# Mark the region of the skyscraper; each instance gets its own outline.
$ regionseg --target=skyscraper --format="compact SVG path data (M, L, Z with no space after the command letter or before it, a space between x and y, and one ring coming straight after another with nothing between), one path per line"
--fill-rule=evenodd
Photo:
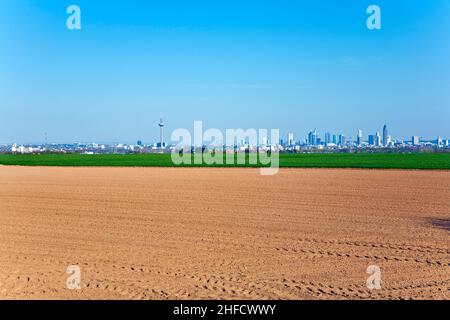
M417 136L412 136L412 145L416 146L420 145L420 138Z
M333 134L333 139L332 140L333 144L337 145L338 143L338 138L336 134Z
M381 137L379 132L376 132L375 137L375 145L377 146L381 146L382 144Z
M383 146L387 146L388 144L388 130L386 125L384 125L383 128L383 141L382 139Z
M288 146L293 146L294 144L294 134L290 132L289 134L288 132L288 136L287 141Z
M312 130L308 135L308 143L309 145L313 145L313 146L317 145L317 132L315 128L313 132Z
M368 138L369 145L374 146L375 144L375 136L373 135L369 135Z
M357 146L361 146L362 144L362 130L360 129L358 129L358 132L356 142Z
M324 140L325 138L325 145L329 145L331 141L331 134L328 132L326 132L325 135Z
M346 143L346 139L345 135L341 134L339 136L339 145L344 146Z

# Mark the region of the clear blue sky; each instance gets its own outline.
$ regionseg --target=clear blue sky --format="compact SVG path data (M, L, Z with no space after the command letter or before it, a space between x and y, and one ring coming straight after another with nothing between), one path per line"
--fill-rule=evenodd
M316 128L322 136L325 130L355 137L357 128L362 128L365 136L378 130L386 123L394 137L405 138L415 134L425 138L450 137L450 0L394 0L224 1L184 1L1 0L0 5L0 143L42 142L46 131L50 142L96 141L101 142L134 142L139 139L149 143L158 139L158 117L163 114L168 132L179 127L191 128L194 120L204 120L204 127L229 128L279 128L283 138L289 130L295 133L295 138L305 137L309 130ZM371 31L366 28L366 9L369 4L378 4L382 11L382 30ZM80 5L82 13L82 30L72 31L66 28L66 7L72 4Z

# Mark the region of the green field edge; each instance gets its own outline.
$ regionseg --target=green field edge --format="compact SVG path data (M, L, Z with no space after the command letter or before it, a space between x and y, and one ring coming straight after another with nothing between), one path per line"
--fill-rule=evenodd
M279 168L322 168L377 169L430 170L450 170L450 153L438 153L380 154L361 153L357 154L280 154ZM42 154L40 155L0 155L0 165L7 166L76 167L166 167L199 168L203 167L220 168L260 168L269 166L260 164L249 164L247 158L245 164L196 164L174 164L171 160L170 154L136 154L118 155L114 154L100 155L91 155L69 154L65 155L55 154Z

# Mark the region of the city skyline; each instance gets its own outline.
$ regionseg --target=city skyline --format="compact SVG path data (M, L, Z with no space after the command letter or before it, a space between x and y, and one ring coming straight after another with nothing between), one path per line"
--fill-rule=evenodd
M450 137L438 135L433 138L427 139L419 135L413 134L406 138L396 137L389 134L388 124L384 124L381 132L378 130L364 134L363 130L357 128L355 136L351 135L347 135L341 132L331 132L326 130L321 134L316 128L310 131L303 136L301 134L297 135L294 131L288 131L285 135L281 134L280 139L276 144L288 147L291 146L338 146L343 147L348 146L359 147L364 146L386 147L393 146L395 143L400 144L408 144L410 141L413 146L418 145L423 142L436 142L437 145L447 145ZM44 141L38 142L16 142L0 143L0 145L8 146L15 145L38 145L79 144L120 145L153 146L158 148L172 146L177 142L170 139L171 132L167 137L164 136L163 129L166 125L161 116L157 125L159 129L159 135L157 140L147 140L139 137L132 142L128 141L98 141L94 140L86 141L63 141L65 142L48 141L48 134L44 132ZM234 128L245 130L254 128Z
M167 129L169 126L164 123L162 127L158 125L159 129L154 126L149 125L148 134L144 136L137 136L131 139L125 139L113 138L105 140L95 139L96 138L81 140L83 139L65 140L61 139L56 135L43 130L39 137L30 141L22 141L18 139L7 141L3 140L0 136L0 144L4 145L19 144L24 144L65 143L87 143L94 142L111 144L116 143L126 143L131 144L137 141L157 142L161 142L161 128L163 127ZM375 134L377 131L382 135L382 128L375 128L372 130L363 130L358 127L352 131L351 130L348 134L341 130L336 130L336 131L324 129L320 130L313 126L309 126L314 128L318 132L318 136L322 135L323 140L326 141L326 135L330 133L330 141L332 141L333 134L338 135L343 135L348 138L352 138L356 142L360 130L363 134L362 137L362 141L368 141L371 134ZM389 135L394 139L408 141L413 136L417 136L424 141L430 141L434 140L438 137L445 139L448 137L450 138L450 134L444 135L425 136L420 134L420 130L416 130L405 136ZM288 130L279 133L282 140L289 141L288 135L292 132L294 141L299 141L299 139L308 139L308 135L311 129L306 128L301 130ZM167 142L171 132L179 128L175 128L172 130L164 130L167 135L164 142ZM267 129L278 129L276 128L264 128ZM227 129L224 127L223 131ZM247 128L240 128L246 130ZM184 126L188 128L190 126Z

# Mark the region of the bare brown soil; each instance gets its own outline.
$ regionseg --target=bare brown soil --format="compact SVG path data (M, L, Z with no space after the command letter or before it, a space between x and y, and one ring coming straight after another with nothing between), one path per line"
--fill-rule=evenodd
M282 169L277 176L260 176L257 169L169 168L86 168L0 167L0 299L203 299L208 298L231 299L450 299L449 233L450 229L450 171L351 170L333 169ZM370 264L381 267L382 289L369 290L366 286L367 268ZM66 289L67 270L68 265L78 265L81 270L81 290Z

